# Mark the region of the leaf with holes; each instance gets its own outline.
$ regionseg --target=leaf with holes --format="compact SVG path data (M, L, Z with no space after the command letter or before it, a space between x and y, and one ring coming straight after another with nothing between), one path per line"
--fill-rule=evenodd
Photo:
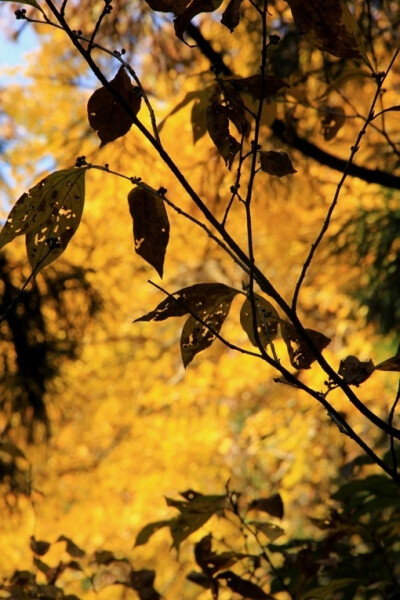
M134 321L134 322L145 321L162 321L168 318L182 316L191 312L198 314L205 310L208 305L219 301L218 299L236 295L239 291L220 283L200 283L179 290L164 300L152 311Z
M374 370L374 365L372 360L362 362L357 357L350 355L340 362L339 370L338 371L339 375L343 377L344 381L348 384L358 386L369 378Z
M258 294L254 294L257 316L256 316L258 336L261 343L264 348L276 338L278 332L279 314L270 302ZM258 345L254 329L252 306L250 299L247 297L241 309L240 316L240 322L243 329L248 336L251 343L257 347Z
M219 98L220 94L216 93L212 97L209 105L206 111L206 119L207 129L209 134L219 153L224 160L230 170L235 157L241 147L240 143L230 134L229 127L228 108L220 103Z
M85 190L84 183L86 168L73 168L54 172L21 196L12 209L0 234L0 249L16 237L16 236L26 234L26 242L28 255L32 268L37 272L57 258L64 251L79 225L83 211Z
M286 152L282 151L260 151L259 154L261 166L262 171L275 176L282 177L287 175L296 173L297 172L294 168L290 158Z
M373 69L367 55L363 38L356 21L344 0L325 0L319 3L312 0L287 0L292 13L293 18L299 31L306 37L310 44L321 50L341 58L362 58L369 68Z
M133 85L123 66L121 66L116 76L109 84L111 89L105 87L101 87L93 93L88 102L87 108L89 124L97 133L101 141L100 147L124 135L129 131L140 108L141 104L141 92L139 87Z
M187 319L182 331L180 343L182 360L185 368L190 364L196 354L210 346L215 339L227 317L229 313L232 301L237 291L230 288L227 294L223 296L219 296L214 302L208 302L201 311L196 310L196 317L192 315ZM201 322L197 319L200 318Z
M287 321L281 321L281 328L282 336L286 344L291 364L297 369L309 369L316 358L313 352L302 339L293 325ZM318 352L320 352L329 344L331 340L321 332L310 329L304 329L310 339L314 344Z
M131 215L133 219L133 229L135 248L136 253L140 255L143 259L156 269L161 278L163 275L163 269L166 250L168 244L170 227L167 213L164 201L161 195L148 186L141 184L132 190L128 195L128 202Z

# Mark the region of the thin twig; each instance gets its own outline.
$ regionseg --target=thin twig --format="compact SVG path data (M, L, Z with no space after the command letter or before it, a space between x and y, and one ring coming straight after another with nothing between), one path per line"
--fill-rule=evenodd
M396 397L390 410L388 422L391 427L393 426L393 421L396 408L400 400L400 379L397 392ZM390 435L390 448L392 457L393 465L393 469L398 473L398 464L397 455L393 435Z

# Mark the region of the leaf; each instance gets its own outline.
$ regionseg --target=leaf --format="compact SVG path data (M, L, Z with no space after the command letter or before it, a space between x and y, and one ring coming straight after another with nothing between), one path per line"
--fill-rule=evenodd
M135 547L146 544L147 542L153 534L162 528L170 525L170 520L159 521L150 523L144 526L139 532L136 538L134 546Z
M66 552L71 556L75 558L81 558L85 556L85 551L80 548L69 538L63 535L60 535L56 542L60 542L65 541L66 543Z
M183 36L191 20L201 13L207 13L212 12L221 6L223 0L192 0L188 6L174 19L175 34L180 40L185 41Z
M276 338L278 331L279 314L270 302L258 294L254 294L254 298L256 306L257 316L257 329L259 338L261 343L264 348L272 342ZM243 329L247 334L251 343L255 346L259 346L258 345L254 330L252 307L250 299L247 297L242 306L240 314L240 322Z
M241 93L249 93L254 99L259 100L261 99L261 73L244 78L233 78L225 79L224 82L228 83ZM264 99L274 96L283 88L290 88L290 85L282 79L273 75L265 75L264 82L264 87L262 95Z
M323 136L326 141L330 141L335 137L337 133L344 124L346 120L345 110L340 106L324 107L323 109L325 114L321 119L321 127Z
M30 541L30 547L31 549L34 553L35 554L39 556L44 556L48 551L51 545L49 542L36 540L34 536L31 536Z
M17 2L14 1L16 0L2 0L5 2L10 2L27 5L31 6L40 10L43 12L41 8L37 2L35 1L37 0L17 0Z
M182 101L177 104L164 118L158 125L158 130L160 133L168 118L175 114L194 100L199 99L203 92L195 90L193 91L189 91L182 100ZM209 87L205 89L210 89Z
M228 587L233 591L239 594L244 598L251 600L274 600L273 596L264 592L259 586L250 581L243 579L231 571L225 571L218 575L216 579L224 579Z
M140 108L141 104L141 92L139 87L133 85L123 66L121 66L114 79L108 83L116 94L104 86L96 90L89 99L87 106L88 118L90 126L96 131L101 141L100 147L124 135L129 131ZM119 99L120 97L130 108L129 113Z
M156 269L162 279L163 273L163 269L166 250L168 244L170 227L164 200L161 195L143 184L140 184L128 193L128 202L131 215L133 219L133 229L135 248L136 253L140 255L143 259Z
M253 520L249 521L249 525L253 525L257 530L262 532L267 538L273 542L284 534L286 532L282 528L275 524L269 522L265 522Z
M395 355L394 356L387 359L375 366L375 370L390 371L400 371L400 344Z
M230 551L223 552L219 554L212 551L212 536L209 534L196 543L194 551L196 561L204 573L210 576L222 569L226 569L236 563L240 559L249 556L244 554L240 554Z
M279 493L266 498L259 498L252 501L249 506L249 510L258 510L269 514L282 520L284 513L284 507L282 499Z
M362 58L367 65L372 69L371 64L367 56L362 36L355 19L348 8L345 0L324 0L324 2L314 2L314 0L287 0L292 13L293 18L299 30L306 38L310 44L321 50L342 58Z
M221 22L226 27L232 32L238 25L240 21L240 8L243 0L230 0L222 15Z
M199 494L191 500L185 502L181 501L171 501L171 499L167 499L167 504L176 506L178 502L180 513L178 517L170 520L170 528L173 541L173 547L178 549L181 542L185 540L190 535L201 527L215 514L223 510L226 506L226 495L205 495Z
M202 322L192 315L189 316L183 328L180 342L182 359L185 369L197 354L210 346L215 339L221 328L229 313L232 301L238 291L234 290L223 297L218 297L215 303L209 303L202 312L196 312L197 317L201 318Z
M357 357L350 355L340 362L338 373L347 384L351 384L357 386L359 385L368 379L374 370L374 365L372 360L365 362L361 362Z
M220 93L216 93L212 97L209 105L206 111L206 119L207 129L209 134L219 153L224 160L230 170L235 157L241 147L240 143L229 133L229 127L228 108L219 102Z
M155 11L164 12L171 12L177 15L184 11L188 4L189 4L190 0L146 0L146 2L151 9Z
M219 298L223 298L231 294L236 295L239 291L220 283L202 283L183 288L174 293L159 304L156 309L137 319L133 322L146 321L162 321L168 318L173 317L182 316L191 312L198 314L203 311L210 305L215 304Z
M301 338L292 324L287 321L282 321L281 326L282 336L286 344L291 364L295 369L309 369L311 365L316 359L311 350ZM304 329L316 347L316 348L320 353L332 340L320 332L310 329Z
M26 459L26 457L22 450L16 446L16 445L11 442L0 442L0 452L3 452L9 455L13 458L15 459L17 458L21 458Z
M21 196L12 209L0 234L0 249L19 235L26 234L26 241L28 257L33 270L37 273L63 253L79 225L83 211L85 190L84 181L86 168L73 168L54 172Z
M259 152L261 167L262 171L266 172L271 175L274 175L280 177L298 172L294 168L290 158L286 152L282 151L261 151Z

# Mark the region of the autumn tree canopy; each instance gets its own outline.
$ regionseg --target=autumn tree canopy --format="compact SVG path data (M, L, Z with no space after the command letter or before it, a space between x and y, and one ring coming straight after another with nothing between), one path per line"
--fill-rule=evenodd
M1 334L2 338L0 482L4 490L4 535L7 558L1 592L7 598L255 598L392 598L398 586L398 466L399 276L399 42L400 9L397 2L368 0L312 2L308 0L215 0L65 1L33 0L16 4L3 0L0 9L10 39L19 40L30 30L37 43L19 69L4 69L0 131L4 163L0 268Z

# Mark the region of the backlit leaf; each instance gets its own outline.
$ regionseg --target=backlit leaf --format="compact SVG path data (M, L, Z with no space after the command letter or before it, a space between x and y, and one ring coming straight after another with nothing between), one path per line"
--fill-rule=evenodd
M323 116L321 119L321 129L325 140L328 141L332 140L340 129L344 124L346 120L345 110L340 106L334 106L332 107L325 107Z
M178 15L174 20L174 25L176 36L184 42L184 37L183 37L188 25L192 19L201 13L207 13L212 12L218 8L222 4L222 0L192 0L185 10Z
M259 498L255 499L251 502L249 506L249 510L258 510L267 513L280 519L283 518L284 512L284 508L282 499L280 493L274 494L266 498Z
M16 458L22 458L26 459L26 457L22 450L17 446L11 442L5 441L4 442L0 442L0 452L3 452L9 455L15 459Z
M138 546L146 544L147 542L153 534L162 528L170 525L170 520L162 520L164 521L159 521L147 524L140 530L136 538L134 546Z
M253 521L249 521L249 525L252 525L257 531L261 531L270 541L274 541L286 533L282 528L275 524L269 522L265 522L252 520Z
M400 371L400 344L395 355L394 356L389 358L378 364L375 368L375 370L390 371Z
M34 536L31 536L30 541L30 547L33 553L39 556L43 556L47 553L49 549L51 544L49 542L36 540Z
M85 190L84 181L86 168L73 168L54 172L21 196L12 209L0 234L0 248L7 244L18 235L26 234L26 242L28 255L32 268L37 272L50 263L63 253L79 225L83 211Z
M250 94L255 100L260 100L262 95L264 99L274 96L283 88L290 88L290 85L282 79L273 75L265 75L264 82L263 95L261 88L261 73L244 78L231 78L224 80L240 92Z
M136 86L132 85L131 81L123 66L121 66L115 78L110 82L110 86L116 93L130 108L130 113L115 96L112 91L105 87L101 87L93 93L88 102L87 108L89 124L97 133L101 141L100 147L126 134L130 129L133 123L133 116L136 116L140 109L141 103L141 94L140 89Z
M270 302L258 294L254 294L254 298L256 306L257 318L257 329L260 342L264 348L276 338L278 331L279 314ZM252 306L250 299L247 297L241 309L240 316L240 322L243 329L247 334L251 343L255 346L259 346L255 335L253 319Z
M268 174L280 177L298 172L294 168L290 158L286 152L282 151L260 151L259 154L261 166L262 171L267 172Z
M12 2L14 3L28 5L38 9L42 10L36 0L18 0L16 3L15 0L2 0L5 2Z
M143 321L161 321L171 317L175 317L185 315L191 311L198 314L206 310L209 305L213 305L221 299L231 294L235 295L239 291L220 283L202 283L186 287L176 292L164 300L152 311L134 321L134 322Z
M291 364L297 369L309 369L316 358L313 353L306 344L300 337L293 325L287 321L281 321L281 328L282 336L286 344ZM322 333L311 329L304 329L316 347L316 349L320 352L332 341Z
M371 68L371 65L367 56L362 36L355 19L344 0L324 0L324 2L316 2L312 0L287 0L295 22L299 30L313 46L341 58L363 58L364 62Z
M219 102L219 93L213 95L206 112L206 116L207 130L219 153L224 160L229 169L230 169L236 155L239 151L241 146L239 142L229 133L229 127L228 108Z
M151 9L155 11L164 12L171 12L177 15L184 11L188 4L189 4L190 0L146 0L146 2Z
M257 585L250 581L240 577L231 571L225 571L217 576L218 579L223 579L226 581L226 585L233 591L245 598L251 600L274 600L273 596L265 592Z
M374 370L374 365L372 360L364 362L360 361L357 357L350 355L340 362L339 370L338 372L343 378L346 383L358 386L359 385L368 379Z
M128 202L131 215L133 219L133 229L135 248L136 253L153 266L161 277L163 276L163 269L166 250L168 244L170 227L167 213L164 201L159 193L144 185L140 184L131 191L128 196Z
M211 345L224 322L229 313L232 301L237 292L236 290L229 290L227 295L218 297L215 303L208 303L204 310L195 313L203 322L198 321L196 317L190 315L183 328L180 342L182 359L185 367L193 360L194 356Z
M61 535L57 540L57 542L65 541L66 543L66 550L69 555L75 558L81 558L85 556L85 551L78 547L73 541L73 540L63 535Z
M225 25L232 33L238 25L240 21L240 8L243 0L230 0L222 15L221 22L224 26Z

